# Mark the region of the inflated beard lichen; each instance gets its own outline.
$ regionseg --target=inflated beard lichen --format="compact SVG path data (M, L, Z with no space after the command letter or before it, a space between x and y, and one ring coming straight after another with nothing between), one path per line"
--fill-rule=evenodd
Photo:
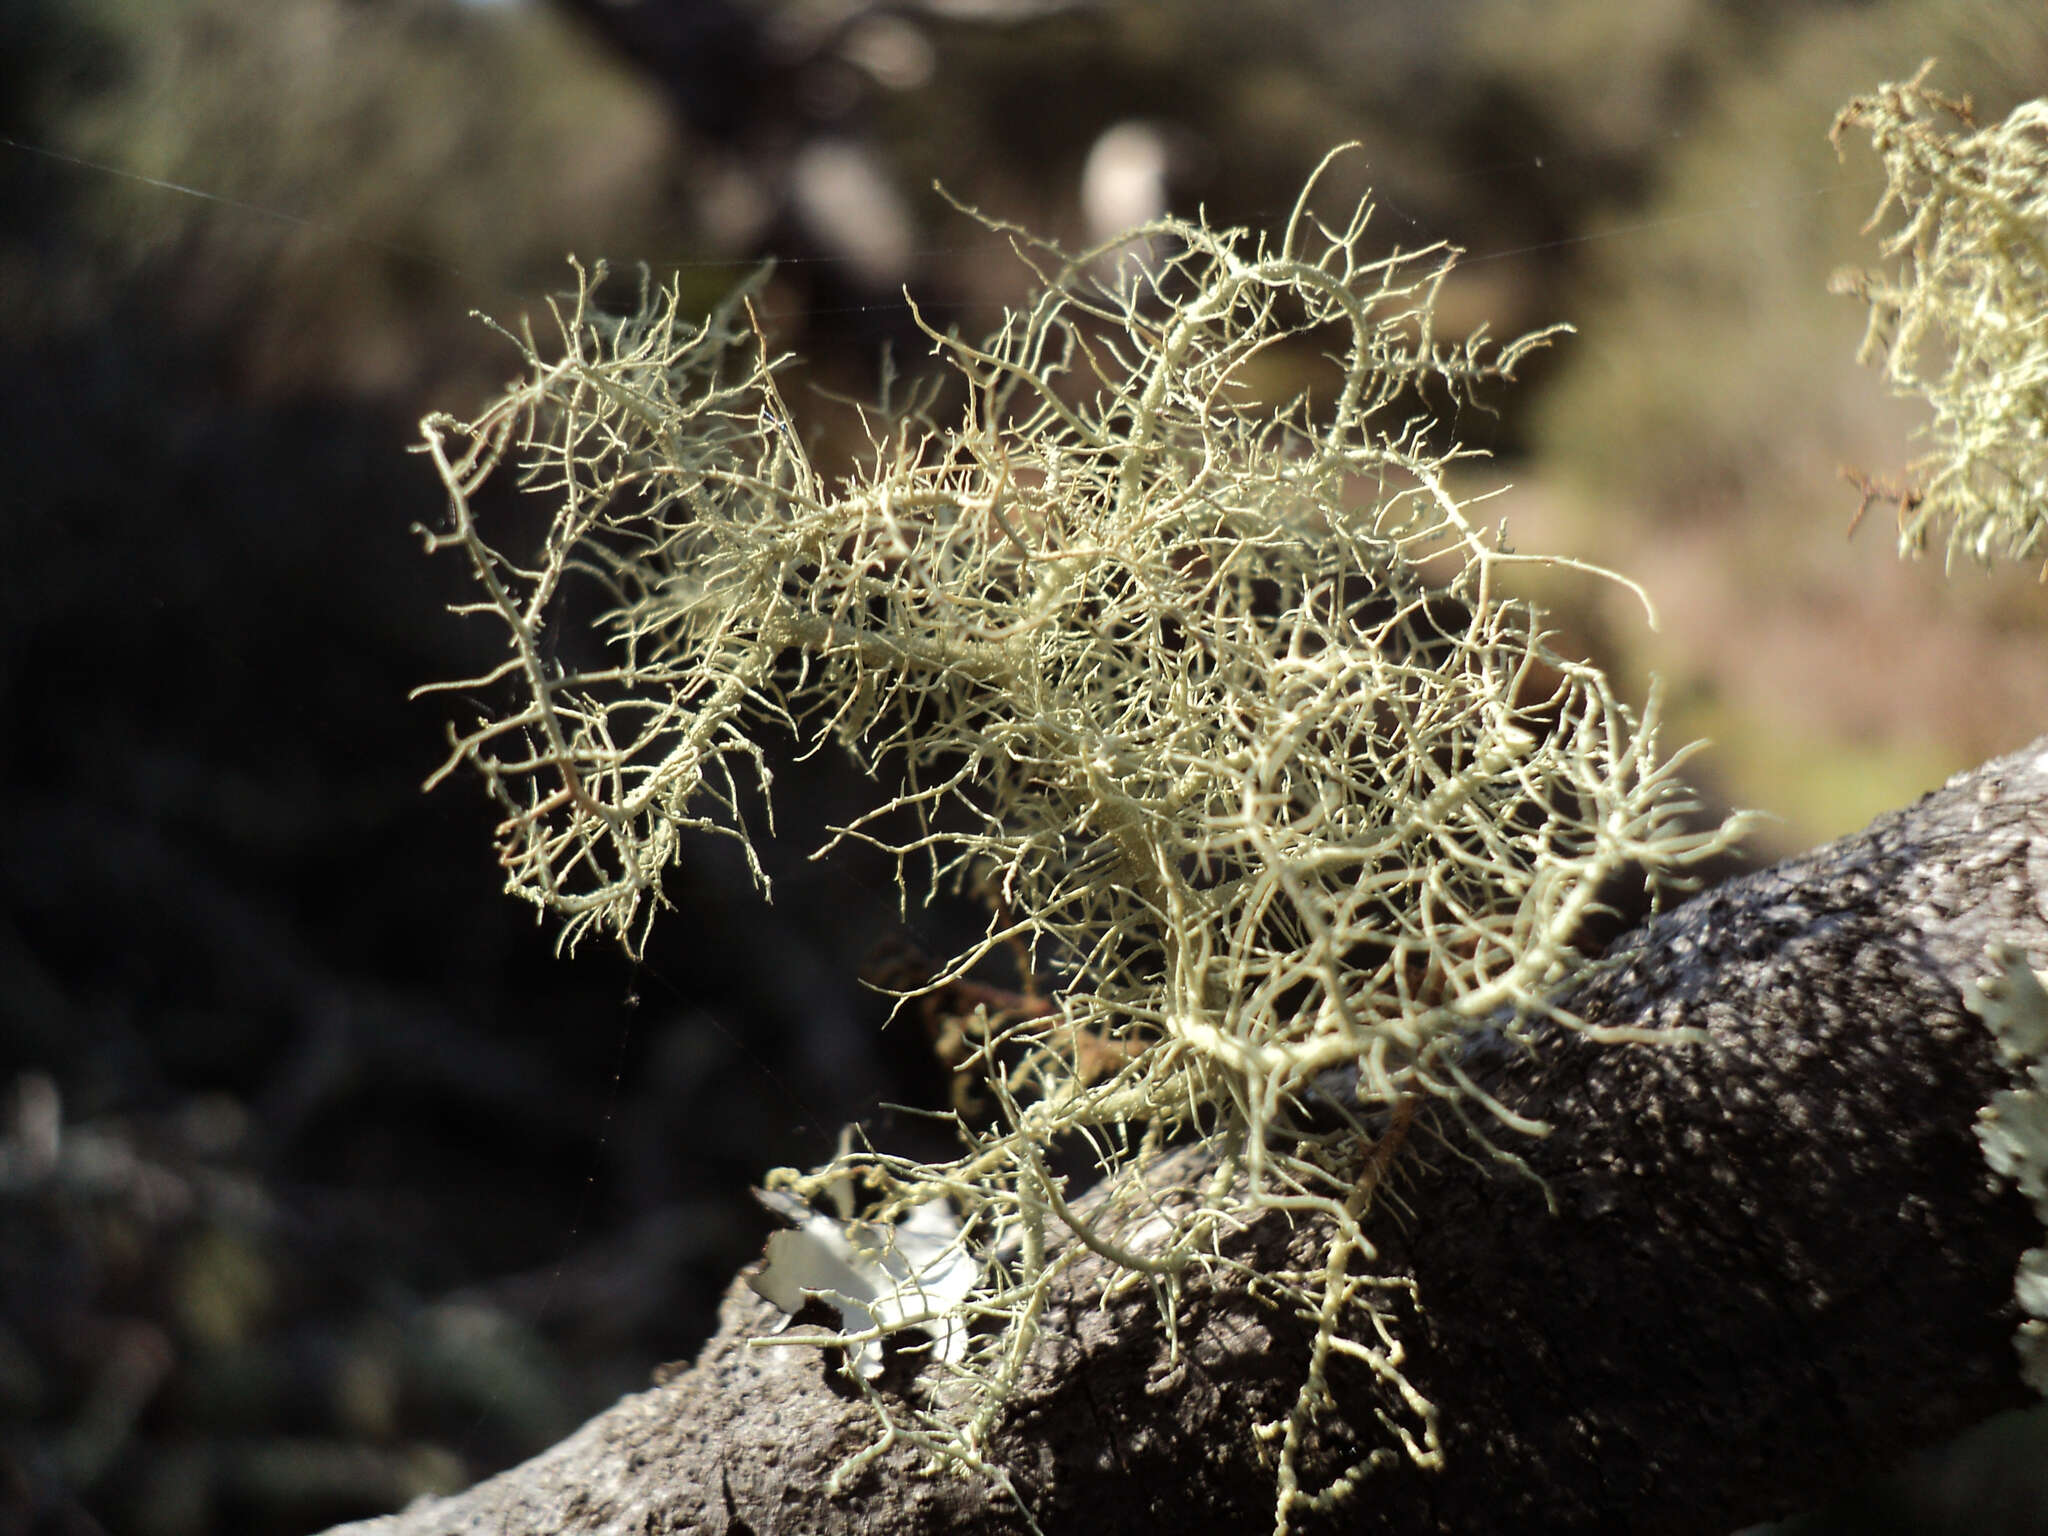
M1830 133L1837 146L1851 128L1867 131L1884 167L1887 187L1869 228L1897 219L1882 245L1896 272L1849 270L1835 275L1831 287L1862 299L1871 309L1862 360L1881 363L1901 394L1925 400L1934 413L1925 430L1934 447L1912 467L1910 482L1885 498L1900 502L1900 552L1917 554L1935 532L1945 534L1948 559L2048 561L2048 310L2048 100L2029 100L1994 127L1978 126L1969 103L1928 89L1931 60L1910 81L1885 85L1845 107Z
M1368 206L1326 225L1305 193L1276 239L1171 220L1140 232L1163 257L1141 283L1009 231L1040 286L985 342L929 333L968 397L957 420L918 408L871 415L872 455L835 485L813 469L743 294L701 321L652 288L628 318L600 313L583 272L548 344L519 340L530 372L474 421L423 424L452 514L428 545L466 555L510 649L493 672L442 686L467 697L512 691L513 707L458 734L438 779L469 763L497 799L508 889L562 916L568 944L596 930L638 945L689 830L748 840L742 783L769 791L765 742L838 743L879 785L873 810L837 832L893 853L906 903L961 886L989 895L988 931L933 980L943 987L1003 951L1046 980L1040 1006L980 1015L966 1036L985 1114L956 1109L958 1156L928 1164L862 1148L776 1186L808 1200L868 1190L860 1233L946 1201L977 1278L943 1321L893 1294L840 1340L865 1361L876 1330L945 1339L910 1396L850 1371L877 1411L878 1438L1011 1484L986 1447L1032 1351L1053 1280L1083 1248L1109 1260L1115 1287L1150 1288L1170 1330L1180 1278L1206 1268L1297 1313L1317 1330L1311 1371L1288 1418L1254 1428L1275 1459L1277 1529L1392 1459L1440 1462L1439 1410L1404 1380L1396 1313L1416 1300L1374 1269L1366 1212L1420 1100L1438 1098L1494 1129L1537 1130L1490 1102L1461 1066L1460 1045L1475 1029L1517 1036L1589 962L1575 945L1608 880L1629 868L1667 878L1731 835L1687 830L1685 791L1600 671L1550 650L1540 614L1504 590L1514 555L1451 492L1418 410L1507 375L1549 332L1500 346L1438 339L1431 308L1454 252L1367 253ZM1365 1461L1311 1489L1305 1475L1339 1361L1381 1398ZM1253 1276L1222 1255L1230 1234L1273 1214L1322 1222L1329 1240L1313 1268ZM538 550L505 554L475 521L472 493L503 468L554 509ZM1328 387L1274 411L1242 386L1247 363L1297 337L1329 354ZM561 671L541 639L572 587L610 650L607 666ZM1168 1141L1206 1141L1217 1172L1198 1189L1150 1190L1141 1174ZM1052 1154L1093 1153L1106 1190L1086 1218L1070 1206ZM1333 1130L1327 1073L1357 1084Z

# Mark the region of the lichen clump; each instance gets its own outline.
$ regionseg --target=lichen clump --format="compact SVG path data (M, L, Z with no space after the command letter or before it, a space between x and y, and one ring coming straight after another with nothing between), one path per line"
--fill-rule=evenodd
M1911 483L1898 489L1900 553L1919 553L1936 533L1945 537L1948 559L2048 561L2048 255L2048 100L2029 100L1994 127L1979 126L1970 103L1927 88L1931 60L1908 82L1887 84L1843 108L1830 133L1837 147L1851 128L1867 131L1884 167L1887 188L1868 226L1873 230L1895 220L1882 245L1897 270L1838 272L1830 285L1870 305L1862 360L1881 363L1901 394L1925 400L1934 413L1925 430L1933 448L1913 466Z
M1549 332L1503 345L1438 338L1431 307L1453 252L1367 253L1368 206L1325 224L1307 191L1275 239L1170 219L1140 233L1161 256L1139 282L1010 231L1039 288L986 342L928 333L967 397L957 418L936 420L932 392L870 415L872 454L839 484L813 468L743 294L700 322L653 288L627 317L602 313L583 274L548 347L518 339L530 372L473 422L429 418L425 446L448 488L452 518L428 543L466 554L511 647L502 667L446 686L467 697L511 687L513 706L456 735L445 773L469 763L502 806L499 847L510 890L562 916L567 943L598 930L637 945L689 830L750 841L746 804L770 789L764 742L838 743L878 785L875 807L837 832L893 853L906 903L958 886L987 893L988 931L933 981L937 987L1013 950L1042 982L1045 1007L983 1018L971 1037L986 1113L957 1112L959 1156L924 1164L861 1148L783 1188L879 1191L870 1224L949 1200L981 1278L958 1308L972 1340L914 1399L866 1389L892 1442L1001 1478L983 1451L1031 1351L1053 1277L1083 1245L1159 1296L1169 1327L1180 1276L1219 1265L1228 1234L1271 1212L1323 1220L1331 1236L1318 1267L1255 1282L1319 1330L1311 1376L1291 1417L1259 1431L1276 1448L1277 1518L1341 1497L1371 1463L1440 1456L1436 1409L1409 1386L1363 1220L1400 1129L1425 1097L1502 1116L1461 1066L1460 1045L1476 1028L1516 1036L1588 962L1576 946L1606 881L1628 868L1669 876L1724 840L1684 826L1690 801L1601 672L1550 650L1540 614L1505 590L1514 555L1453 494L1421 413L1507 375ZM1340 1360L1381 1396L1385 1445L1317 1491L1303 1486L1308 1451ZM477 485L509 464L554 513L540 549L514 558L489 541L471 511ZM1271 348L1307 341L1328 357L1327 385L1276 410L1252 397L1246 367ZM1167 1199L1139 1176L1168 1140L1193 1136L1214 1148L1214 1179ZM606 664L570 669L551 659L541 631L564 611L593 616ZM1070 1206L1051 1154L1083 1143L1101 1167L1108 1193L1087 1217Z
M2000 1091L1979 1113L1977 1135L1988 1166L2015 1185L2044 1220L2048 1220L2048 994L2041 975L2026 966L2024 950L1998 942L1988 949L1991 974L1976 981L1966 993L1966 1003L1992 1032L2017 1086ZM2038 1392L2048 1393L2048 1246L2024 1251L2015 1281L2015 1297L2025 1317L2014 1339L2025 1381Z

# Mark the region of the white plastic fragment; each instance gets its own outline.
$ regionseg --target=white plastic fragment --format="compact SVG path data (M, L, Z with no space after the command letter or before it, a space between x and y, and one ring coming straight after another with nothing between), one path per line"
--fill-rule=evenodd
M897 1224L846 1220L811 1210L804 1202L778 1192L758 1191L763 1202L795 1227L769 1236L763 1265L747 1279L752 1290L792 1316L811 1299L823 1300L837 1309L847 1335L867 1335L848 1344L850 1365L862 1379L873 1380L885 1367L880 1334L916 1326L930 1337L935 1358L952 1363L964 1357L968 1334L959 1309L979 1279L980 1265L961 1241L960 1224L949 1203L941 1197L915 1207Z

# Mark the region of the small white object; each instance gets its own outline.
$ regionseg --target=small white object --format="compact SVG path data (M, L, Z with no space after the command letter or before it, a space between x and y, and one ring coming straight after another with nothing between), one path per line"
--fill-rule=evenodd
M861 284L871 289L890 290L901 284L911 271L915 256L915 229L909 206L896 188L887 169L870 146L847 139L820 136L805 144L790 167L791 202L809 234L831 255L846 262Z
M763 1266L747 1278L750 1287L785 1313L794 1314L811 1298L834 1305L848 1335L917 1327L931 1338L935 1357L954 1362L964 1355L968 1333L959 1309L979 1279L980 1265L961 1240L960 1223L943 1197L918 1205L896 1224L841 1219L813 1211L792 1196L760 1190L761 1200L795 1227L769 1236ZM851 1366L862 1379L873 1380L884 1366L882 1340L870 1336L848 1345Z
M1167 180L1173 157L1165 135L1154 124L1126 120L1110 127L1094 141L1082 171L1081 201L1091 240L1103 243L1163 216L1169 209Z

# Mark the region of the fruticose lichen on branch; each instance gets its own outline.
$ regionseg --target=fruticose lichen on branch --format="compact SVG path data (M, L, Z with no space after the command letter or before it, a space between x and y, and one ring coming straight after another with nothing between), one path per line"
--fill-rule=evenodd
M1933 412L1924 432L1933 446L1913 467L1913 483L1900 491L1900 552L1917 554L1935 531L1944 533L1948 559L2040 561L2048 557L2048 253L2048 100L2026 101L1998 125L1979 126L1968 98L1949 97L1928 87L1931 60L1909 81L1887 84L1845 106L1830 132L1838 148L1850 128L1863 129L1883 162L1886 188L1868 228L1890 225L1882 245L1895 270L1838 272L1830 287L1861 299L1870 309L1862 360L1882 364L1901 394L1925 400Z
M938 1319L898 1298L885 1327L942 1339L921 1388L893 1396L855 1372L890 1440L1009 1483L983 1452L1034 1342L1064 1230L1159 1296L1163 1321L1190 1267L1222 1268L1225 1235L1273 1212L1323 1221L1331 1239L1312 1270L1235 1277L1316 1326L1315 1352L1293 1415L1255 1431L1274 1448L1277 1529L1388 1459L1439 1460L1438 1411L1411 1388L1365 1219L1420 1100L1445 1100L1480 1127L1534 1131L1488 1101L1459 1060L1474 1031L1515 1038L1590 961L1577 946L1609 880L1630 869L1671 877L1732 835L1688 829L1689 799L1654 747L1654 711L1631 715L1599 671L1550 649L1539 612L1506 590L1515 555L1452 493L1421 409L1461 403L1549 339L1441 341L1431 313L1454 252L1366 253L1369 205L1331 226L1310 211L1313 178L1277 239L1169 219L1142 233L1171 255L1138 283L1100 281L1102 251L1071 256L1011 231L1039 289L984 343L929 332L968 400L951 422L920 406L870 415L871 456L836 485L812 466L743 293L698 323L651 286L623 319L598 308L591 273L556 313L560 347L518 338L529 373L474 421L423 424L452 512L429 546L465 553L510 644L502 666L446 690L514 694L513 707L458 734L436 781L467 762L497 798L508 889L563 916L565 944L599 929L637 946L689 829L750 841L744 782L768 795L767 741L836 742L881 786L872 810L836 832L893 854L905 902L969 884L991 896L987 932L933 980L937 987L1018 948L1048 1006L980 1020L970 1066L987 1084L987 1114L956 1113L960 1155L926 1164L864 1149L779 1184L801 1196L875 1190L869 1224L948 1202L979 1280ZM1334 1371L1359 1371L1381 1403L1385 1443L1317 1490L1305 1483ZM480 483L507 467L555 509L541 549L515 558L486 537L471 504ZM1252 397L1246 366L1269 348L1304 341L1328 349L1328 387L1275 410ZM1210 1139L1220 1170L1207 1187L1156 1198L1135 1175L1172 1138ZM1090 1220L1068 1206L1052 1154L1081 1142L1113 1189ZM564 669L542 637L560 613L592 614L608 664Z

